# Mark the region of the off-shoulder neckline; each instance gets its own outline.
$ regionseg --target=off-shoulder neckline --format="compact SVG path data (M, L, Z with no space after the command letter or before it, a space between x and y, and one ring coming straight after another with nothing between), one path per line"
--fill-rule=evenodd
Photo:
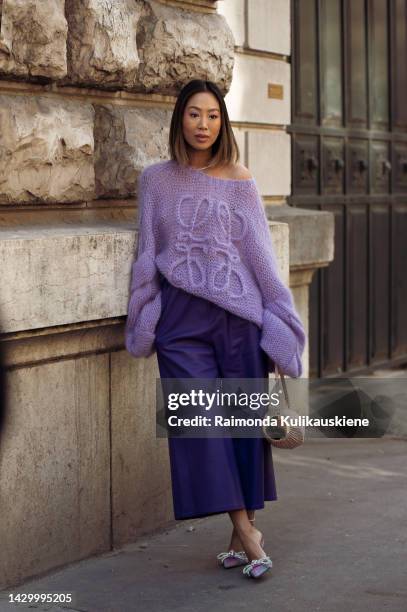
M206 177L211 180L219 182L237 184L251 184L255 183L254 177L249 178L245 179L227 179L210 175L206 173L191 166L181 166L185 171L189 171L196 174L201 176ZM180 166L175 160L171 160L178 166Z

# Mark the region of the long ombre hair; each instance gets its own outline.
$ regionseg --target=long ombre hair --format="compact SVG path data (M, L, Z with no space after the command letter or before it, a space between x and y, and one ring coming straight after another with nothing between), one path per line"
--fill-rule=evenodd
M208 92L212 93L217 99L219 104L221 116L221 126L219 134L212 146L212 159L213 165L227 165L239 161L239 150L230 122L226 106L221 92L217 85L212 81L195 79L188 82L179 93L177 99L172 115L169 134L169 147L171 159L176 161L181 165L189 165L189 160L182 125L184 111L188 101L191 96L197 93Z

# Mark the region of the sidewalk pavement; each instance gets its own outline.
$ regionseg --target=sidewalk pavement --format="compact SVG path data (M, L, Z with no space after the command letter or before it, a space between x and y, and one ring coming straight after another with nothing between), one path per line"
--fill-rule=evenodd
M257 525L265 534L265 550L273 559L273 569L260 580L251 580L242 575L242 568L226 570L217 566L215 555L227 547L230 525L228 514L223 514L198 520L177 522L174 528L149 537L120 550L74 564L62 570L26 583L11 592L73 593L72 604L31 604L30 610L105 612L163 612L169 610L180 612L198 612L217 609L236 612L241 610L287 612L407 612L407 440L385 437L378 439L310 439L301 447L293 450L273 449L278 500L266 503L266 509L257 513ZM28 606L9 605L7 590L0 593L0 611L28 609Z

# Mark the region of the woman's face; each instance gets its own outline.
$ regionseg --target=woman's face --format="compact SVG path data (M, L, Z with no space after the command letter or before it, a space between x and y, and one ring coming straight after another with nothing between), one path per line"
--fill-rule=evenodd
M190 97L185 108L183 116L183 134L186 141L191 147L197 150L205 150L211 147L217 139L221 126L221 113L217 99L211 92L200 92Z

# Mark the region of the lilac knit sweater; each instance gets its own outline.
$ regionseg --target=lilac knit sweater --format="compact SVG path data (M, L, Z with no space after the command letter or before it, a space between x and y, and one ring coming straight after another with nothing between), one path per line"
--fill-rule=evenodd
M139 233L137 255L132 265L130 294L125 332L126 350L135 357L147 357L155 352L155 329L161 313L161 299L160 280L163 274L172 285L208 300L233 313L258 325L262 331L260 345L286 376L299 377L302 373L301 357L306 340L303 326L294 305L290 289L285 286L280 277L265 211L254 179L232 180L210 176L199 170L179 165L175 160L157 162L144 169L139 179ZM274 370L269 360L269 371Z

